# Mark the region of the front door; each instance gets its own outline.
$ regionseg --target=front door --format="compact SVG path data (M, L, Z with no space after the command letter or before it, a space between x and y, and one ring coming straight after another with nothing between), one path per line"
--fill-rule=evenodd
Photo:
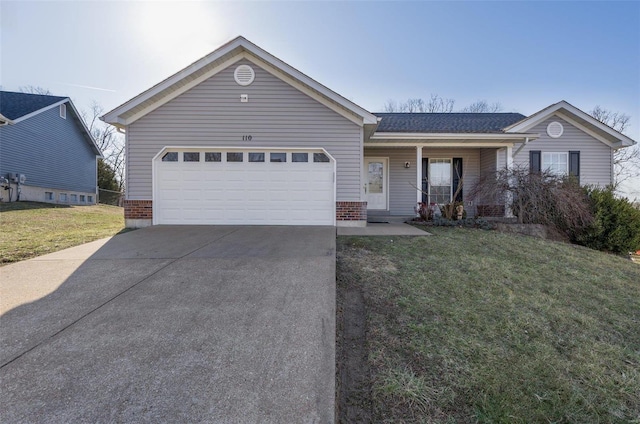
M387 200L388 188L388 158L365 158L365 164L366 180L365 189L367 200L367 210L387 210L388 208Z

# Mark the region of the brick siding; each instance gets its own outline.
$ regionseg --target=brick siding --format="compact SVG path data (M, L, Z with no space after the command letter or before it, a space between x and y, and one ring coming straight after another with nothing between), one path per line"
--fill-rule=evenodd
M336 217L337 221L366 221L367 217L367 202L360 202L338 201L336 204Z
M481 217L505 217L505 205L477 205L477 215Z
M124 205L125 219L152 219L152 200L125 200Z

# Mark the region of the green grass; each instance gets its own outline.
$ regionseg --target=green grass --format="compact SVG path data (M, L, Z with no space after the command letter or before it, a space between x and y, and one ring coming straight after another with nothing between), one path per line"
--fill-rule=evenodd
M629 260L580 247L528 237L459 228L429 228L434 237L338 237L338 288L354 285L362 288L366 306L368 362L371 376L371 406L374 422L460 422L503 423L556 422L579 423L640 422L640 267Z
M2 226L2 235L0 239L0 266L42 255L113 235L123 230L124 226L123 210L119 207L105 205L85 206L70 206L31 202L0 203L0 222Z

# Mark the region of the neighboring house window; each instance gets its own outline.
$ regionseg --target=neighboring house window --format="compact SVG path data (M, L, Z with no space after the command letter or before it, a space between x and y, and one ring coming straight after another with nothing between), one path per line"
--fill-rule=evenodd
M89 203L93 203L93 196L89 195L87 198Z
M85 199L85 195L80 195L80 201L81 203L85 203L86 201Z
M77 203L77 195L75 194L71 194L70 199L71 197L71 202L73 203Z
M428 179L429 183L429 203L442 204L450 202L452 194L452 163L451 159L429 159L429 175Z
M45 192L45 200L49 201L53 201L54 200L53 193L54 192Z
M59 196L59 201L62 202L67 202L67 194L65 193L60 193Z
M166 152L162 158L163 163L164 162L177 162L178 160L178 153L176 152Z
M292 162L308 162L308 153L292 153Z
M61 104L59 107L59 113L61 118L66 119L66 104Z
M559 176L566 175L568 174L568 152L543 152L542 155L541 169L543 170Z

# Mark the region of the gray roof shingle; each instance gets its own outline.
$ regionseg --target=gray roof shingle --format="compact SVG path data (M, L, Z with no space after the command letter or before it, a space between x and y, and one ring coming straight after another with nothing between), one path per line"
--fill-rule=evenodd
M65 97L14 92L0 91L0 114L9 119L14 120L68 98Z
M382 119L376 131L377 132L434 133L502 133L503 129L527 117L518 113L373 113Z

